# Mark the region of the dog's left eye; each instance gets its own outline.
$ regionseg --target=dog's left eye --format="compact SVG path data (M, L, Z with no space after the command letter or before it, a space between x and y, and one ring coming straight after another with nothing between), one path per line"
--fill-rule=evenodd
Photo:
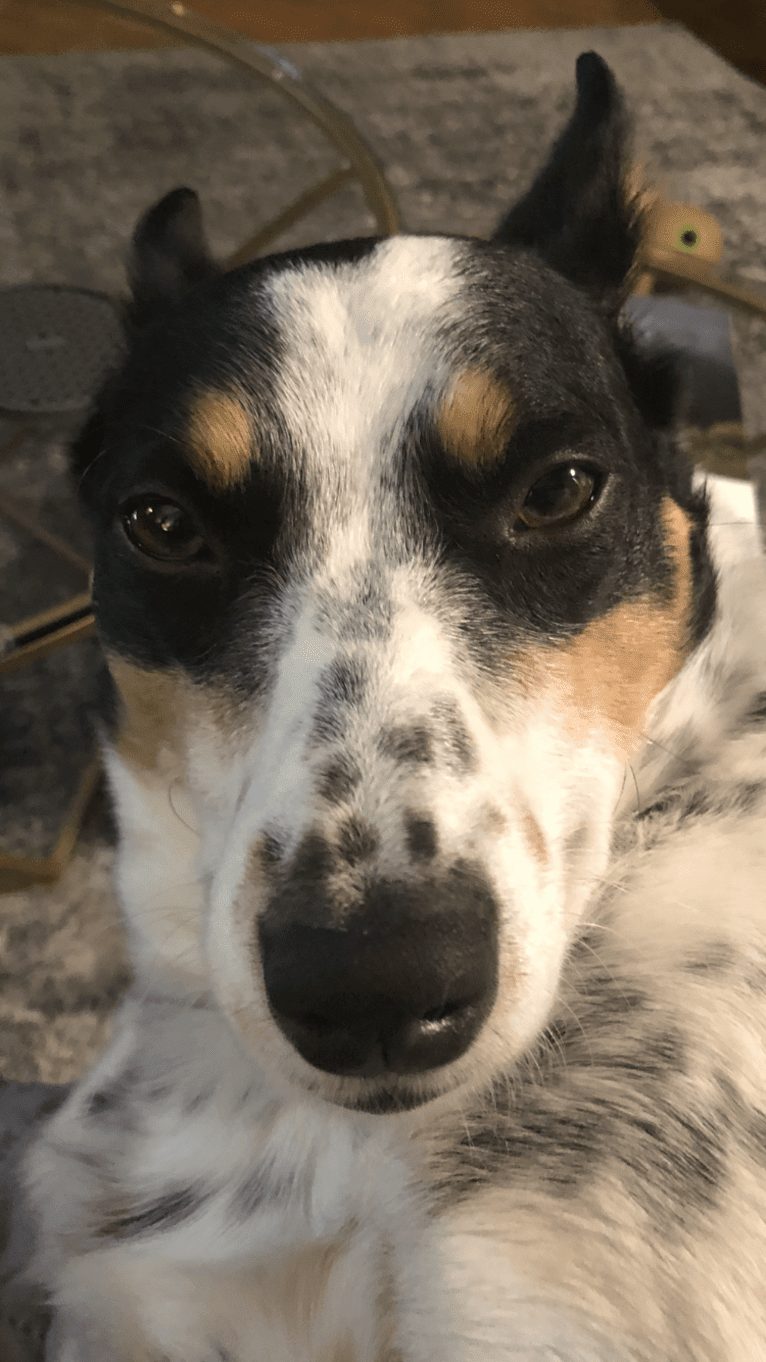
M146 497L133 504L123 512L122 521L127 537L134 546L145 555L162 562L183 564L206 556L207 546L193 519L182 507L167 499L159 497Z
M596 499L598 490L598 476L596 472L581 464L565 463L552 469L537 480L528 491L518 516L516 527L524 529L544 529L553 528L573 522L586 512Z

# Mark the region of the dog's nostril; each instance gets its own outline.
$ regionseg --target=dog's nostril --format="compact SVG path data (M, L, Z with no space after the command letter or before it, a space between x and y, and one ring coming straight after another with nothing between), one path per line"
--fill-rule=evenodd
M438 1007L430 1009L424 1013L421 1019L424 1023L439 1023L454 1015L469 1003L465 1000L457 1001L447 1002Z
M302 1057L315 1067L331 1073L373 1078L387 1073L414 1074L440 1067L458 1058L477 1035L492 999L484 995L471 1002L447 1003L412 1015L405 1003L392 1001L391 997L351 1000L347 993L334 1015L312 1011L278 1009L273 1003L279 1000L278 992L272 995L272 1012L283 1033ZM356 1004L356 1015L349 1011L349 1003Z

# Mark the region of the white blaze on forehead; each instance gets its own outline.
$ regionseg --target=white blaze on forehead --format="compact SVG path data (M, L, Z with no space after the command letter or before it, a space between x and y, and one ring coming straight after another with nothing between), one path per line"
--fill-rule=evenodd
M321 678L337 655L337 647L317 626L314 612L307 607L297 621L293 638L280 660L277 682L272 695L257 754L259 779L251 793L258 807L267 807L269 816L288 825L300 825L308 816L311 791L306 761L306 743L319 698Z
M314 452L319 466L328 458L345 463L350 484L366 492L375 457L429 385L445 381L448 372L440 336L461 291L458 276L459 244L444 238L403 237L387 239L359 261L339 264L308 264L277 273L266 284L284 348L277 383L285 419L310 460Z

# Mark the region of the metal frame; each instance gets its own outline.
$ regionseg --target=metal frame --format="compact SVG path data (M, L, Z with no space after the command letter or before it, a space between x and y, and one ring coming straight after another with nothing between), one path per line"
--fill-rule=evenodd
M69 599L63 604L28 618L10 628L7 651L0 658L0 675L7 674L38 661L57 649L76 643L94 634L95 626L90 592L85 592ZM5 504L0 500L0 513L5 513Z
M73 853L84 817L102 776L100 759L96 756L89 764L81 776L52 850L46 857L26 857L0 852L0 894L18 892L37 885L52 885L61 877Z
M294 65L271 48L258 45L234 31L204 18L177 0L75 0L79 4L107 11L125 19L138 20L167 34L179 36L189 45L212 51L274 85L311 119L343 156L347 164L332 172L240 247L229 261L230 265L243 263L253 257L282 232L353 178L358 179L382 236L394 235L401 230L401 219L393 193L373 151L356 130L351 120L308 83Z

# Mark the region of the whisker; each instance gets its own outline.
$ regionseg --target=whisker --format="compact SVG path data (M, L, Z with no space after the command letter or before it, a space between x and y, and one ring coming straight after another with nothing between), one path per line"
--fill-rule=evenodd
M636 793L637 805L640 811L642 803L637 778L632 763L628 763L628 767L632 775Z
M173 801L173 794L176 789L184 785L180 777L176 777L167 790L169 804L173 813L178 820L185 827L195 836L200 837L201 835L200 830L189 825L183 817L179 813Z
M659 748L677 761L692 768L696 765L691 759L680 754L658 740L643 732L640 736L648 743Z
M77 484L77 490L79 492L85 479L99 460L105 457L113 452L114 445L108 445L97 452L93 459L87 464L80 477Z

